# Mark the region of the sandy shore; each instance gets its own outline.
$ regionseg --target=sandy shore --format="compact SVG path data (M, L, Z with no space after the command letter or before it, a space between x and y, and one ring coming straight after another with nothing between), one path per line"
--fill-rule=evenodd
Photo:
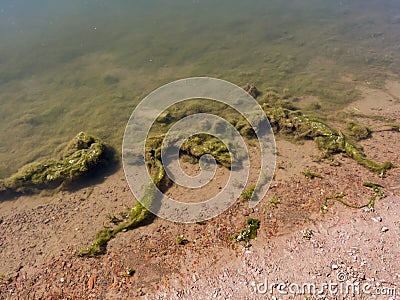
M291 285L307 283L317 285L349 282L361 286L370 285L370 295L365 292L355 295L353 299L400 299L400 264L398 259L400 252L399 189L393 188L400 185L400 172L398 168L390 170L387 177L381 178L365 169L347 157L339 155L335 157L341 165L333 166L318 160L319 152L311 140L300 146L278 138L278 168L272 185L265 199L254 209L249 209L246 202L240 201L215 219L199 224L177 224L154 217L147 225L120 234L109 243L106 254L97 258L80 258L75 255L78 250L90 244L97 230L108 224L107 215L129 210L135 203L121 169L96 184L69 192L65 191L52 196L40 195L0 201L0 228L3 233L0 237L0 275L0 299L242 299L277 299L293 299L291 293L284 295L275 290L274 294L264 293L264 282ZM351 105L348 109L391 117L400 122L400 86L392 83L385 92L363 88L364 100ZM378 131L361 143L369 157L380 162L391 160L396 166L400 166L400 133L392 131ZM377 201L374 212L369 209L351 209L334 200L325 199L341 192L346 194L344 201L358 205L368 203L374 192L362 185L367 181L377 183L385 187L386 197ZM243 228L249 216L261 220L259 235L248 250L230 241L229 237ZM307 169L311 169L321 174L322 178L308 179L300 173ZM189 242L185 245L178 245L175 238L183 234ZM347 295L337 293L325 299L349 299ZM397 289L398 296L380 295L384 290L388 293ZM280 202L274 206L269 200L275 196ZM377 111L372 104L378 100L380 105ZM296 294L297 299L305 299L303 295ZM136 270L128 276L127 269Z

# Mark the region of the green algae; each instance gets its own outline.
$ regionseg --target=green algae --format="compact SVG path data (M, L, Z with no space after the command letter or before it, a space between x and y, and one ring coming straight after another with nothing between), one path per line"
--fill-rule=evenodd
M375 195L371 197L370 201L368 203L360 205L354 205L349 203L342 199L347 195L344 192L337 194L332 197L326 197L325 199L325 203L323 209L321 206L321 210L325 213L327 209L328 205L327 206L327 201L331 199L337 201L347 207L355 209L369 208L372 211L374 211L376 201L385 197L386 196L384 191L383 190L384 187L382 185L369 182L365 182L364 181L363 186L370 188L375 192Z
M368 138L371 132L371 131L367 126L360 124L359 124L355 122L351 121L347 123L347 130L349 131L349 135L353 138L357 140L360 140Z
M184 245L190 242L182 235L179 235L176 239L176 243L179 245Z
M93 243L88 247L83 249L78 252L78 256L94 257L103 254L109 241L115 237L120 232L136 228L144 224L152 215L149 209L153 203L154 198L156 194L156 189L164 179L167 180L161 159L162 144L166 135L158 135L148 138L145 144L145 158L147 167L152 181L145 188L144 196L131 210L129 216L129 220L118 224L118 226L111 228L103 228L97 233ZM180 150L189 156L197 159L206 154L212 155L218 163L228 168L232 167L231 155L227 146L217 138L207 134L197 134L188 138L181 146ZM168 146L174 146L176 139L169 137ZM232 155L239 155L234 152Z
M242 191L241 195L244 200L250 200L252 197L254 193L256 187L257 186L253 185L248 188Z
M247 225L246 228L235 234L231 236L231 240L237 243L240 242L244 242L244 246L247 248L251 246L250 242L251 240L256 238L257 236L257 232L260 227L260 221L256 219L250 218L246 221Z
M143 197L130 211L128 221L123 222L113 228L108 228L106 227L98 231L92 244L88 247L78 251L77 255L83 257L94 257L103 254L109 241L115 237L118 233L139 227L145 223L152 215L149 209L152 204L156 194L156 188L161 182L165 175L164 167L163 169L160 161L154 167L158 172L157 174L154 169L150 172L157 175L152 176L153 182L149 183L145 188Z
M365 126L352 122L348 123L349 137L341 131L332 127L319 118L304 113L294 105L293 101L290 100L290 96L282 95L275 90L270 88L262 93L252 84L248 84L244 87L251 92L258 100L267 116L272 127L275 133L282 134L295 140L313 139L324 157L328 158L337 153L343 153L355 160L361 165L375 173L382 175L389 169L393 167L392 162L385 162L380 164L368 158L361 147L356 141L370 136L370 129ZM196 101L188 101L186 105L181 105L172 107L163 115L159 118L159 122L166 124L169 126L178 120L191 114L207 112L221 116L233 125L242 135L251 140L255 137L255 131L258 128L252 128L245 118L228 106L208 100L201 99ZM192 147L196 139L192 139L187 143L191 146L186 147L187 154L192 155L197 158L204 154L210 154L219 156L219 163L225 166L230 165L230 160L224 149L220 148L224 151L214 151L218 144L218 139L210 140L209 146L205 145L208 139L200 139L207 151L195 152L202 147ZM189 147L191 150L187 151Z
M227 146L221 141L218 138L210 136L206 134L198 134L187 139L183 144L181 148L182 151L196 158L200 158L202 156L206 154L210 154L215 158L217 162L226 167L231 168L232 164L232 160Z
M232 152L229 151L228 146L223 143L219 138L210 135L202 133L191 136L183 142L180 148L181 153L189 156L193 158L198 159L204 155L208 154L214 157L217 162L218 163L223 166L229 168L233 167L232 162L240 161L240 159L244 157L244 153L235 152L236 147L232 147ZM149 170L152 170L156 164L161 161L161 148L165 135L157 135L159 136L154 136L148 139L146 143L146 159ZM168 147L179 146L174 144L180 139L169 136L168 139ZM235 156L232 159L231 155Z
M318 178L322 178L321 174L314 172L308 169L306 171L305 169L302 173L305 177L311 179Z
M37 192L44 189L53 189L69 183L84 175L89 173L101 165L107 164L111 158L111 149L104 143L100 140L83 132L79 132L71 141L67 146L59 159L50 159L40 162L34 162L23 167L15 174L5 179L0 182L0 192L24 193L31 192Z
M382 175L389 169L393 167L392 162L385 162L381 164L367 158L362 147L349 137L345 136L341 131L333 128L321 120L317 118L305 115L299 110L291 110L275 104L264 103L263 108L269 119L271 125L275 132L295 137L297 139L313 139L325 158L337 153L343 153L355 160L361 165L375 173Z
M184 105L172 107L158 118L155 130L151 131L152 135L147 140L145 144L145 154L146 164L153 182L148 185L141 201L132 208L128 221L119 224L114 228L104 228L98 232L94 241L91 246L80 251L77 255L84 256L96 256L104 253L107 243L119 233L123 231L139 227L152 215L148 209L151 205L155 196L155 189L165 177L165 172L161 160L162 147L165 137L162 132L168 129L176 121L191 114L203 112L215 113L228 120L238 130L243 134L243 128L250 126L244 118L222 104L210 105L210 101L206 100L199 103L188 102L188 105ZM263 95L262 106L275 132L299 139L313 139L318 147L326 158L336 153L344 153L355 160L361 165L380 175L393 166L390 162L379 164L367 158L363 151L361 146L338 130L333 128L317 118L306 115L295 107L291 102L285 99L276 92L270 91ZM228 168L232 168L232 154L239 158L241 153L229 153L228 147L216 137L204 133L191 136L180 145L180 151L189 157L197 159L206 154L212 155L218 163ZM260 222L250 218L247 223L247 228L230 238L237 242L244 241L246 247L250 247L250 240L256 237ZM167 146L175 146L180 137L168 137ZM308 170L303 173L307 177L313 178L322 176ZM242 196L250 198L253 193L251 188ZM261 94L253 86L249 86L257 96ZM336 196L336 200L342 203L342 196ZM249 139L253 138L253 134L247 134ZM370 202L366 206L374 204Z

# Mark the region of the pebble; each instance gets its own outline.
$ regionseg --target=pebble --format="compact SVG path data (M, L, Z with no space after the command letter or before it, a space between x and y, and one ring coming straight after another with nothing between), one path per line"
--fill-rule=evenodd
M93 289L96 281L96 276L94 275L90 277L88 283L88 285L89 289Z
M338 269L338 265L334 264L332 266L332 270L337 270Z
M381 231L384 232L386 232L390 229L387 227L382 227Z
M382 222L382 218L381 217L373 218L375 217L371 218L372 221L373 219L373 221L378 223L381 222Z

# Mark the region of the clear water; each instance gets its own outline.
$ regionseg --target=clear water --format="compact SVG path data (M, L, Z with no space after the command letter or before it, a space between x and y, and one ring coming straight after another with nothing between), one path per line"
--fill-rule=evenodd
M273 87L279 90L288 89L294 95L310 94L320 97L325 111L336 110L358 97L354 88L357 82L368 81L374 86L380 87L388 76L400 76L400 2L384 0L348 0L340 1L312 0L217 0L168 0L65 1L55 0L0 0L0 177L8 176L26 163L56 154L59 148L78 132L83 130L101 137L119 150L125 125L135 105L147 94L161 85L176 79L192 76L211 76L231 81L239 85L252 81L261 88Z

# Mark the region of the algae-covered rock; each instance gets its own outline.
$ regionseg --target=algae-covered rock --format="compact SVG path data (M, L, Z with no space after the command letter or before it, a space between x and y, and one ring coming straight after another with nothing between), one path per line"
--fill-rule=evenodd
M101 141L81 131L78 135L73 138L64 151L60 159L49 159L45 161L32 163L27 165L20 169L17 173L6 179L0 185L0 191L20 192L35 192L42 189L48 189L55 188L61 185L69 182L81 176L90 172L95 168L107 162L110 154L110 149Z

